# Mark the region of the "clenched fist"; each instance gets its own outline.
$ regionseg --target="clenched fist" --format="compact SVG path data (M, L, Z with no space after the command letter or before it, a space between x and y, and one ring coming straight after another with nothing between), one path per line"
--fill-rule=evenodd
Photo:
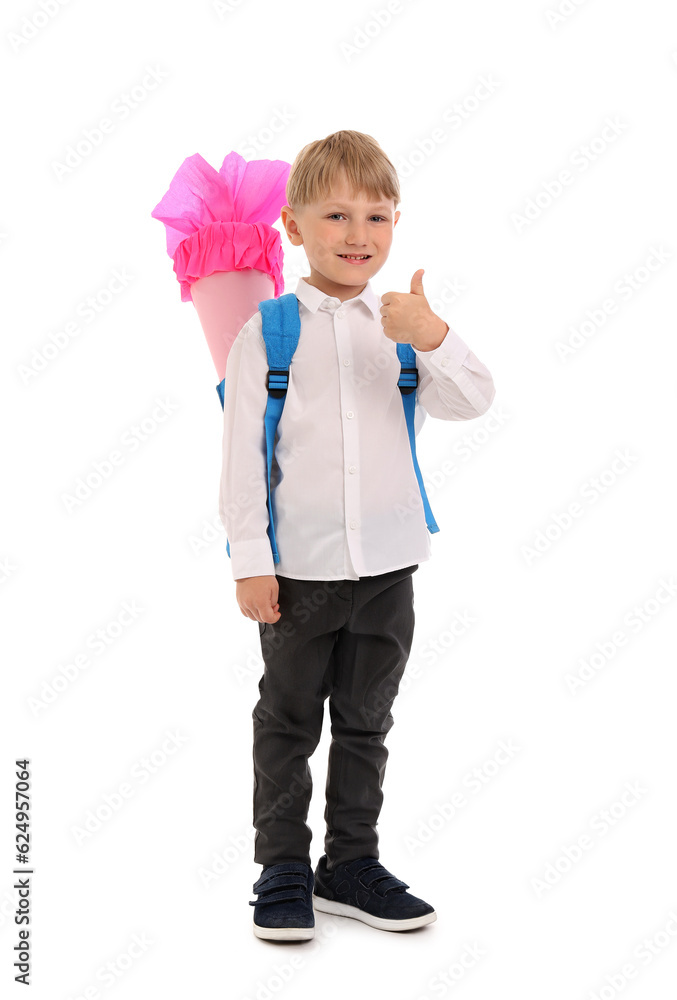
M264 575L240 579L236 581L236 597L242 614L249 618L259 622L276 623L280 617L278 598L279 590L279 584L276 575Z

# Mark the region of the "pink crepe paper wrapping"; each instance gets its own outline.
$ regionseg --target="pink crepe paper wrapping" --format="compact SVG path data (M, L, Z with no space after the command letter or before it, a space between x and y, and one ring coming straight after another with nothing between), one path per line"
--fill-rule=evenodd
M233 341L245 322L256 313L260 300L281 295L284 290L282 271L284 256L279 232L272 227L285 203L287 181L291 165L281 160L246 160L233 150L225 158L218 172L197 153L186 158L172 179L169 188L150 214L166 226L167 253L173 260L175 273L181 288L181 301L194 301L220 380L224 376L226 359Z

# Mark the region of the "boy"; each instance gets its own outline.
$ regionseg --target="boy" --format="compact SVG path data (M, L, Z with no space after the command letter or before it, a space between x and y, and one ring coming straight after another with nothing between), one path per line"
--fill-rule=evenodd
M237 600L243 615L258 622L264 667L253 717L255 861L265 867L254 887L254 932L259 937L280 940L308 939L314 935L314 909L354 917L382 930L406 930L436 920L435 910L380 864L377 829L387 755L384 739L394 720L390 711L410 652L414 627L412 574L431 554L429 534L414 466L398 380L400 371L396 342L411 343L417 358L416 433L428 415L447 420L471 419L488 411L496 392L489 371L426 302L420 269L413 275L410 292L376 296L369 281L385 264L399 216L400 191L395 169L374 138L354 131L341 131L305 146L291 166L281 218L291 244L304 247L311 273L297 284L301 333L289 371L289 386L278 429L270 482L280 562L275 565L268 535L265 423L267 363L260 310L243 326L230 351L226 370L220 514L228 536ZM312 833L306 822L312 786L308 761L319 741L327 697L332 735L327 775L325 852L313 873L309 852Z

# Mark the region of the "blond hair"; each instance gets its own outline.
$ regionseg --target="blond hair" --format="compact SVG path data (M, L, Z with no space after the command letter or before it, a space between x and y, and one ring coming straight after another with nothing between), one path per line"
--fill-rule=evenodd
M400 202L400 190L398 177L395 168L374 137L352 130L342 130L329 135L324 139L311 142L300 151L293 162L286 187L287 205L294 211L308 204L328 197L332 186L340 171L344 170L354 195L363 192L376 200L382 198L394 201L396 207Z

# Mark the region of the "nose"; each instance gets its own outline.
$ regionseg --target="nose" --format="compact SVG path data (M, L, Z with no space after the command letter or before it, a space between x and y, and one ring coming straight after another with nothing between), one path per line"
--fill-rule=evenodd
M366 246L367 241L366 236L367 232L367 228L365 224L353 222L348 229L346 236L346 242L351 245L356 245L360 247Z

